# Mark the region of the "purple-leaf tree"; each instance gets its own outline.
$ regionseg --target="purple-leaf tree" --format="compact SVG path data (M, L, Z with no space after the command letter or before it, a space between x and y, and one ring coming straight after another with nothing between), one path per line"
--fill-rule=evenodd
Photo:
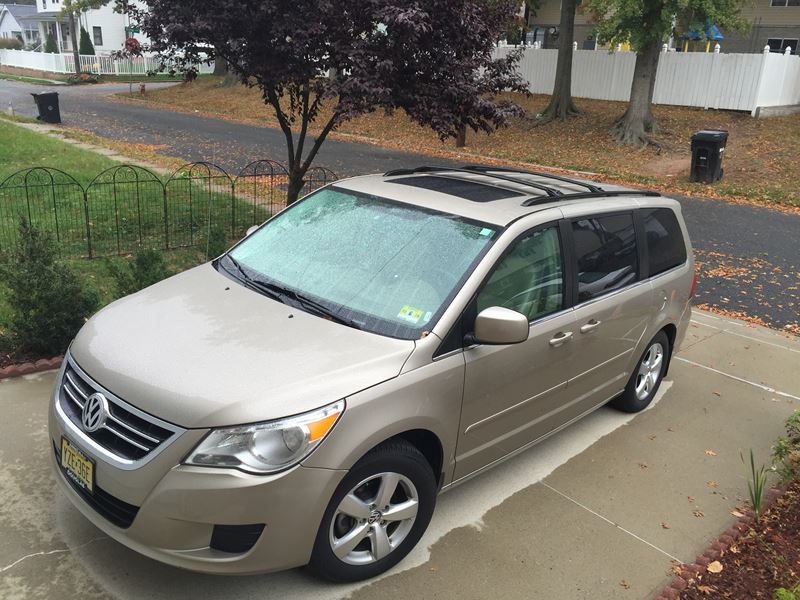
M295 201L302 190L305 175L329 133L348 120L376 110L404 110L416 123L433 128L441 138L456 137L467 128L488 133L522 114L522 109L500 94L504 91L528 91L517 70L518 54L496 62L492 58L493 45L519 10L518 0L254 0L144 0L139 5L132 3L123 6L152 41L150 50L160 53L166 63L188 66L220 56L245 85L260 89L264 102L273 109L287 144L289 178L288 203Z

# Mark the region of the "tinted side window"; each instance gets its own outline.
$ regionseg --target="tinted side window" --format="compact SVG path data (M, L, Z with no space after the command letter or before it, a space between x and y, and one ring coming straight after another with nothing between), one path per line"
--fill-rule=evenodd
M625 214L586 218L574 221L572 225L578 276L578 302L582 302L623 287L637 280L638 270L638 257L634 224L632 214Z
M648 272L651 277L684 263L687 257L685 243L676 215L671 209L663 208L643 209L641 213L645 229L649 259Z
M507 255L503 258L478 296L477 301L478 312L492 306L500 306L515 310L527 316L530 321L560 310L563 306L563 274L558 227L550 227L534 233L518 241Z

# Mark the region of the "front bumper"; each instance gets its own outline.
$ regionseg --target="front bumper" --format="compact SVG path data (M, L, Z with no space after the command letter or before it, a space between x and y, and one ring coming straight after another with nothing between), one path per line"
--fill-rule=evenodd
M346 472L299 466L278 474L266 476L249 475L236 470L183 466L180 461L206 432L199 430L189 430L163 450L158 457L137 469L124 470L110 464L90 448L55 409L60 381L59 376L50 409L49 430L54 449L51 462L62 490L83 515L113 539L149 557L171 565L196 571L225 574L248 574L282 570L306 564L310 558L318 528L329 499ZM100 492L133 508L134 517L128 528L116 525L85 499L65 477L56 457L63 436L96 462L95 483ZM253 546L244 552L225 552L210 547L215 525L245 525L264 524L264 529Z

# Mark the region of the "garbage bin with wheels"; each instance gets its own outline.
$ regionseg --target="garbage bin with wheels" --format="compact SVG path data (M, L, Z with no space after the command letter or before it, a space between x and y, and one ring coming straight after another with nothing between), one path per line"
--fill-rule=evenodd
M49 123L61 123L58 94L57 92L44 92L42 93L32 93L38 109L38 115L37 119Z
M712 183L722 178L723 174L722 161L728 136L728 132L724 130L701 130L692 135L691 141L692 159L691 163L690 180L694 182Z

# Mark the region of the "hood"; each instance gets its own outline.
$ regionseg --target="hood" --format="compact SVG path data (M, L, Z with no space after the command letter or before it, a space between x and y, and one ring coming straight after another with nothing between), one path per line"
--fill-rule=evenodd
M185 272L109 305L89 320L76 337L70 351L77 364L102 386L131 404L162 419L187 428L235 425L279 418L314 409L397 376L415 345L413 341L394 339L362 331L305 312L259 294L217 272L210 263Z

